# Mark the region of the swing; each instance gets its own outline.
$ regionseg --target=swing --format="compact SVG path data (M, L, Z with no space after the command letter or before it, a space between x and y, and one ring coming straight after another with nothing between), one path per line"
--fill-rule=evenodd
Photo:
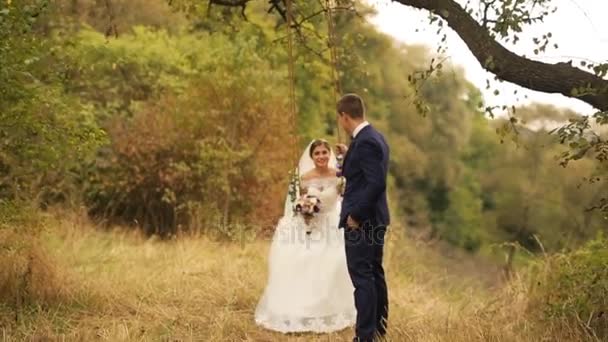
M288 35L287 33L288 43L288 66L289 88L289 103L292 124L293 150L293 157L294 165L297 163L299 154L298 148L297 119L297 108L295 92L295 71L293 51L292 22L293 24L292 0L286 0L286 16ZM341 92L340 82L337 70L337 58L335 49L334 38L335 30L333 20L331 0L325 0L326 5L325 9L328 33L328 43L332 73L334 96L336 100ZM300 176L297 166L294 171L290 172L290 176L289 193L293 204L296 200L300 195ZM343 183L344 180L341 174L342 164L344 157L342 154L336 154L338 174L337 175ZM336 118L336 124L337 142L341 144L342 140L339 126Z

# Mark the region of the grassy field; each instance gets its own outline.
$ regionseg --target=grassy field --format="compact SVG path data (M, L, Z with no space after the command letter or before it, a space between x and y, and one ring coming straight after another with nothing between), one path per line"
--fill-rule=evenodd
M41 264L33 268L29 279L29 292L37 288L47 291L48 300L28 305L0 304L0 340L5 341L230 341L351 341L352 329L329 335L300 334L286 335L271 332L256 326L253 321L253 313L266 281L266 261L269 244L268 239L247 239L240 242L216 242L204 237L185 237L169 241L160 241L121 231L103 231L77 219L64 218L47 229L40 240L42 250L28 260ZM496 270L460 257L446 258L424 244L400 236L395 228L388 236L386 262L391 303L389 341L496 341L585 340L563 324L540 324L531 319L524 280L516 280L507 285L496 279ZM48 275L35 277L36 272Z

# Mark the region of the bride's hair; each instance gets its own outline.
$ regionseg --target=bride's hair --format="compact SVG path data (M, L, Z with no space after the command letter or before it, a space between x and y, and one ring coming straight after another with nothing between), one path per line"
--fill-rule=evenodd
M309 156L312 158L314 150L319 146L323 145L324 146L331 152L331 148L329 143L326 140L322 139L315 139L311 144L309 151Z

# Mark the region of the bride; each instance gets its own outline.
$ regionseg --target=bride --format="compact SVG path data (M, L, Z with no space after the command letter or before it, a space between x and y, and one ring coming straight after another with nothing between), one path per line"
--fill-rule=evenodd
M302 190L319 198L321 202L321 211L306 223L302 216L293 214L293 204L288 196L286 201L284 215L280 220L275 231L269 254L269 269L268 282L264 293L256 309L255 322L265 328L285 333L292 332L312 332L323 333L341 330L354 324L356 316L353 295L354 289L347 270L343 232L338 226L340 207L340 199L336 174L336 159L328 143L324 140L317 139L310 143L304 152L299 163Z

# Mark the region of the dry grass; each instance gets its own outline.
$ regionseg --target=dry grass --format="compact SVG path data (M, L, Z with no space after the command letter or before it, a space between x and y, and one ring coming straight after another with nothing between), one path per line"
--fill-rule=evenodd
M33 305L46 306L59 303L68 296L68 290L61 273L39 244L39 240L32 235L18 233L14 231L0 229L0 302L18 309L13 312L17 316L24 307Z
M203 237L184 238L172 241L160 241L122 232L102 232L84 223L70 219L62 221L43 237L47 249L66 275L61 277L63 283L47 286L64 288L61 302L46 306L34 305L23 309L18 323L11 319L0 320L0 340L5 341L90 341L94 340L115 341L350 341L352 330L326 335L283 335L265 330L253 324L253 312L266 280L266 258L269 242L259 240L236 243L218 243ZM566 324L540 325L532 320L529 314L525 283L521 280L500 289L490 290L438 266L432 253L395 233L390 233L386 252L391 308L389 341L568 341L585 340ZM0 305L0 316L11 317L12 307Z

